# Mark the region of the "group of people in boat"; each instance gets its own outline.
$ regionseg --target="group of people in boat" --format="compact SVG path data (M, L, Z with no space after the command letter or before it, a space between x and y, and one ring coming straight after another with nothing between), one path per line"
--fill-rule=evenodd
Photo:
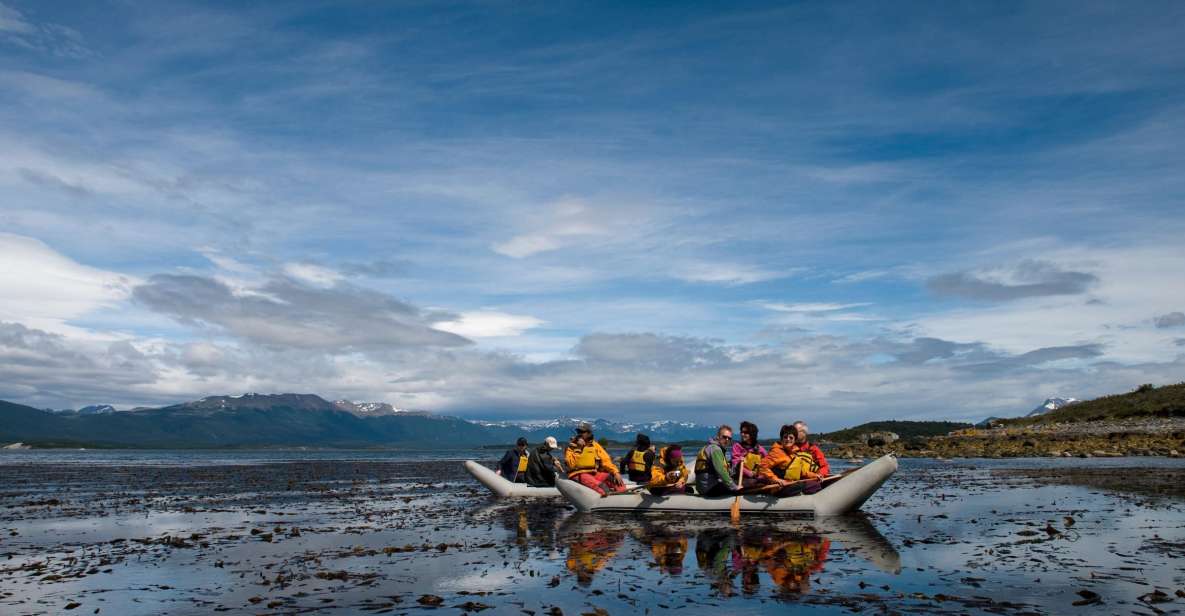
M768 450L758 441L758 427L751 422L742 421L737 440L730 425L722 425L694 457L694 481L690 484L682 446L676 442L657 449L646 434L638 434L634 446L619 461L630 481L656 495L684 493L706 496L718 496L742 493L760 493L782 496L814 493L822 489L822 480L830 474L828 462L818 446L809 442L807 425L801 421L781 426L778 440ZM595 437L591 426L585 422L579 426L563 451L562 461L552 453L560 449L557 440L550 436L531 453L526 438L519 438L514 449L507 451L500 461L496 472L509 480L534 486L554 486L557 476L563 475L604 495L627 491L627 486L619 467Z

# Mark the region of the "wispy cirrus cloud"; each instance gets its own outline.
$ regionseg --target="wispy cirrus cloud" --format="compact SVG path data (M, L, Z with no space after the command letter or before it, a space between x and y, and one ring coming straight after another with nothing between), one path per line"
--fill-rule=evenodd
M1096 275L1086 272L1064 270L1052 263L1036 259L1023 261L1010 268L998 268L976 271L964 271L938 275L927 280L927 288L936 294L986 301L1006 301L1030 297L1084 294L1098 279Z
M272 279L248 294L238 293L214 278L191 275L158 274L133 289L133 299L148 308L189 324L211 326L228 334L261 344L287 348L318 349L332 353L388 347L464 346L471 343L465 337L432 328L432 324L453 319L449 313L429 313L376 291L344 285L327 288L308 286L292 279Z

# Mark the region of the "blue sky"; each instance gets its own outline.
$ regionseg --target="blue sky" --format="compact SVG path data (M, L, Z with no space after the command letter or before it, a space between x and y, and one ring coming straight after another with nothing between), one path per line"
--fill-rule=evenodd
M659 4L619 3L293 3L245 8L240 4L0 2L0 398L42 406L159 404L222 393L298 391L485 418L579 415L736 421L749 416L768 429L800 417L823 430L872 419L970 418L1025 412L1049 396L1089 397L1185 379L1184 141L1185 51L1181 3L831 3Z

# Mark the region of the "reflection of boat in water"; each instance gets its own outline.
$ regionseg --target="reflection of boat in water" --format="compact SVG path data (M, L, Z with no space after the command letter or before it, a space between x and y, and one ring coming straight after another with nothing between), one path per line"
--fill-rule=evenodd
M585 585L618 554L627 535L649 549L653 567L667 576L684 575L688 553L694 553L695 563L718 594L729 596L740 591L750 595L760 589L762 573L783 593L800 594L808 590L811 576L822 572L833 544L887 572L897 573L901 570L899 553L865 516L834 516L807 521L784 520L771 523L754 522L740 528L722 527L717 517L682 518L678 519L592 516L578 513L562 521L556 541L568 546L567 566ZM688 547L694 539L694 550Z
M782 497L760 494L743 495L740 499L742 511L756 513L778 513L823 516L838 515L856 510L896 471L898 464L895 456L889 454L853 471L834 481L816 494ZM615 494L603 497L592 490L576 482L561 480L556 483L558 491L582 512L606 511L627 512L729 512L734 502L734 496L707 497L679 494L657 496L642 492Z

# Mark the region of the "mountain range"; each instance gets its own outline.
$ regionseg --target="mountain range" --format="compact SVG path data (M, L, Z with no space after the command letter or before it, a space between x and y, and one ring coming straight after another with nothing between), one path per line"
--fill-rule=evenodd
M364 447L447 448L507 444L522 435L535 444L552 435L563 442L575 426L587 420L572 418L525 422L474 421L415 410L399 409L385 403L359 403L343 400L331 402L312 394L247 394L240 396L212 396L190 402L158 408L138 408L120 412L104 404L73 411L50 411L0 400L0 443L18 441L46 446L198 448L307 446L312 447ZM600 440L632 441L639 430L659 442L707 439L713 429L688 422L662 421L643 423L618 423L595 418L589 422Z

